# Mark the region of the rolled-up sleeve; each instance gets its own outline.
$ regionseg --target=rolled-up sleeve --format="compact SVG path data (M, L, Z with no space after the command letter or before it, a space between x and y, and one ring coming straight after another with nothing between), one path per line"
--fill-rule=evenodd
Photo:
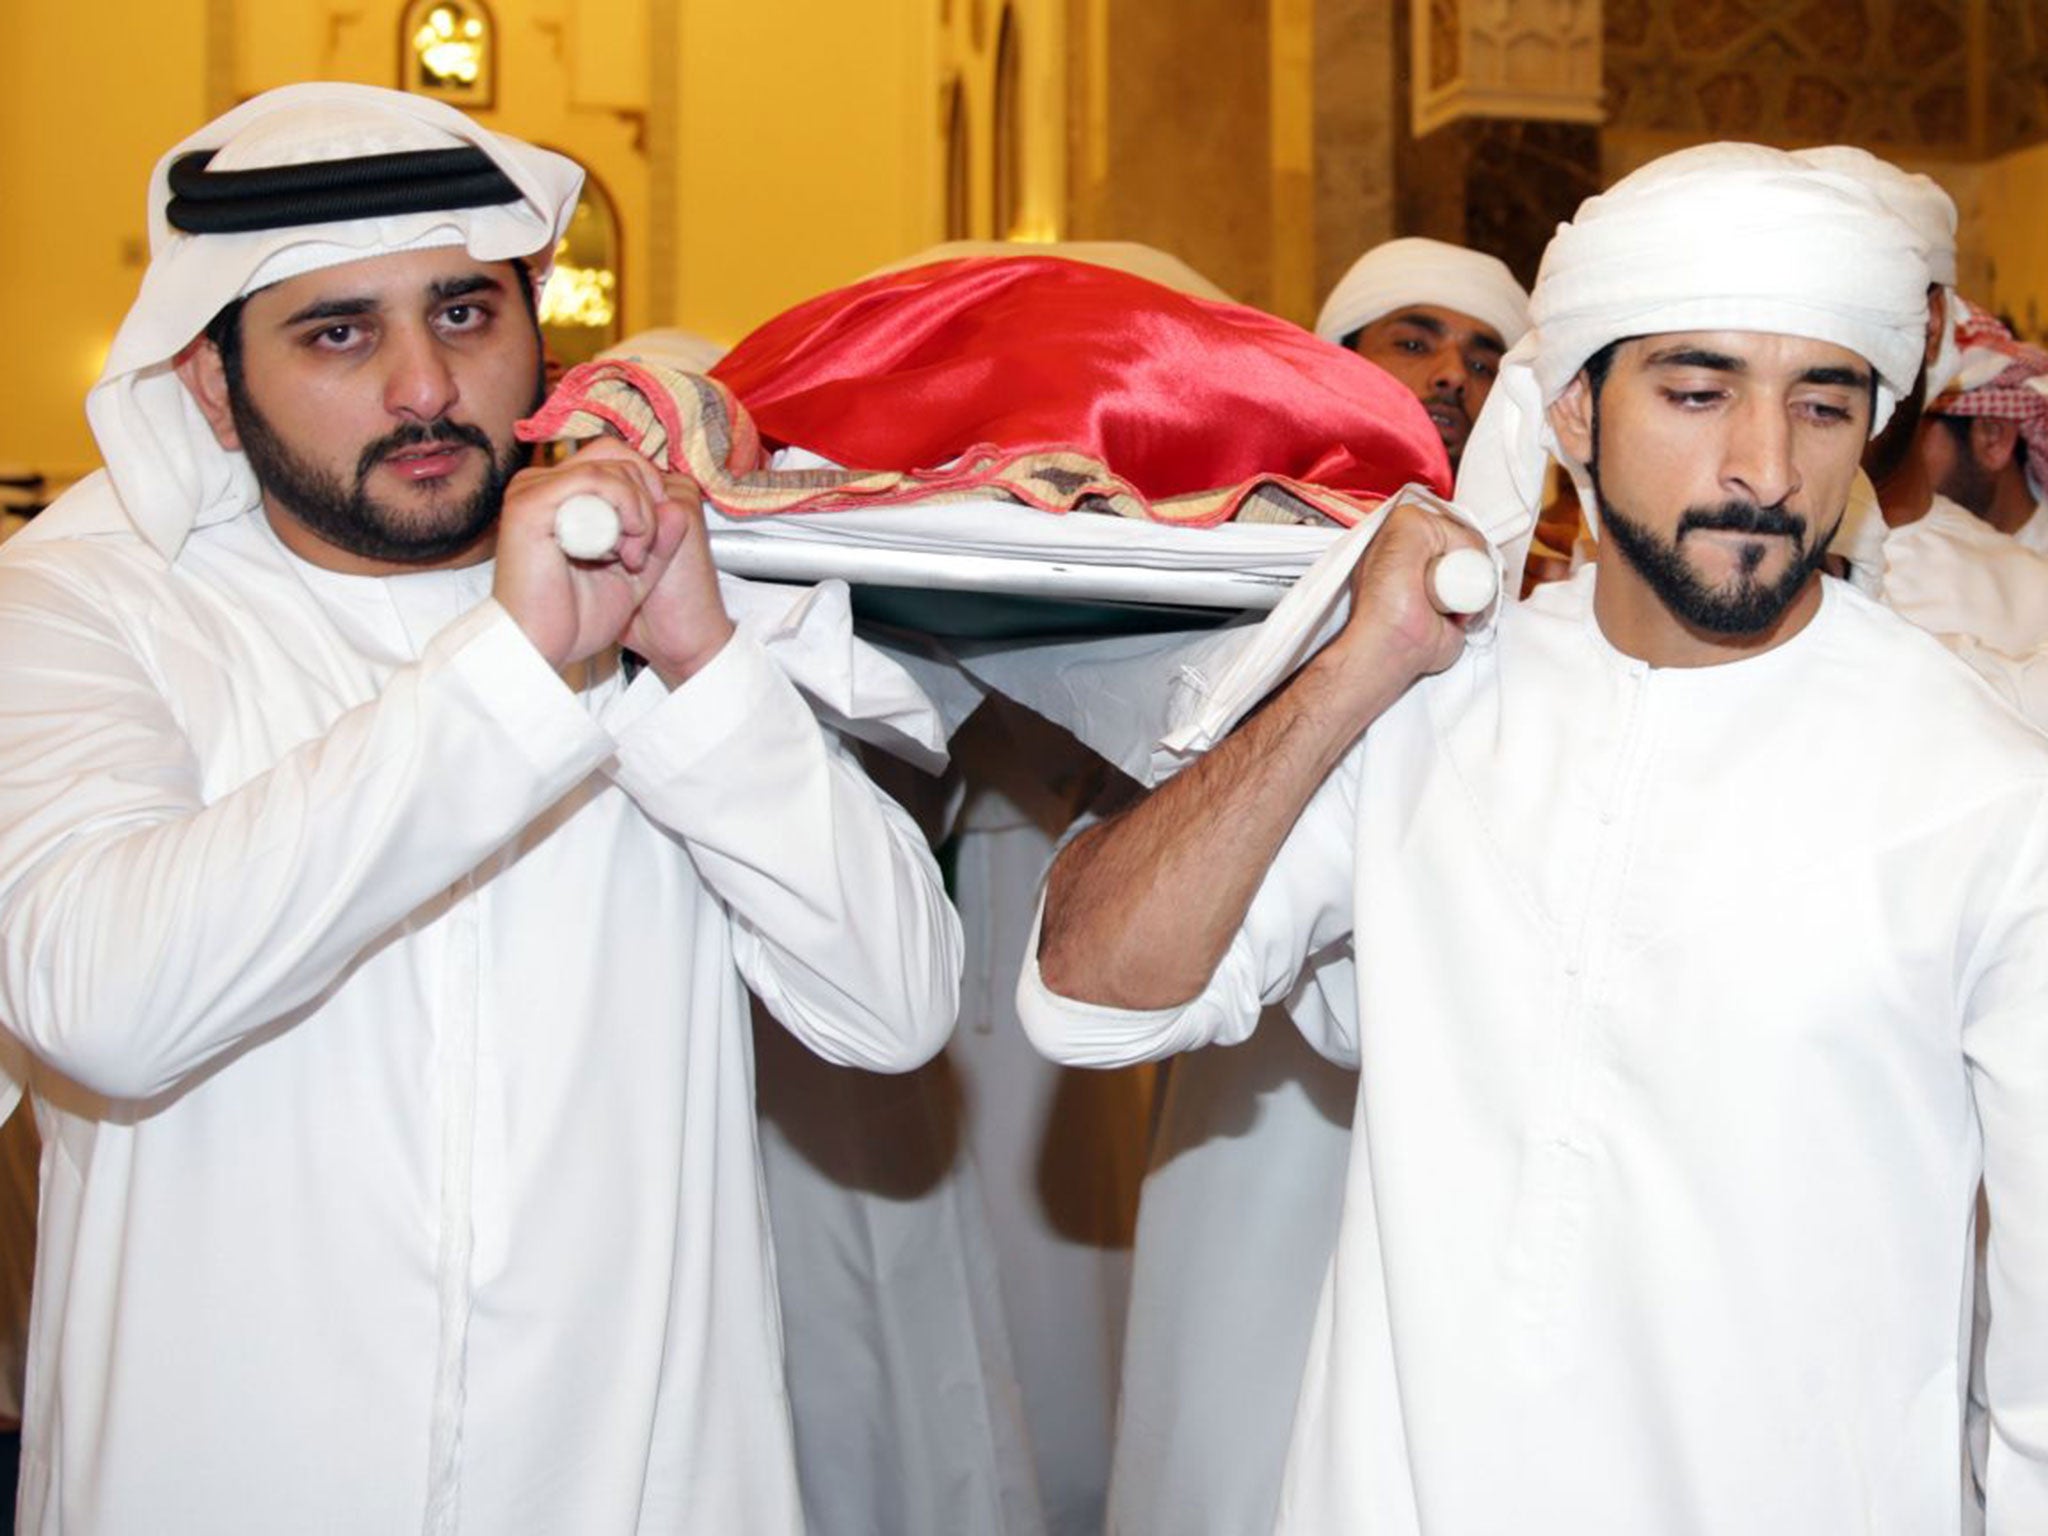
M1043 895L1018 984L1017 1005L1024 1030L1042 1053L1067 1064L1105 1067L1158 1058L1212 1044L1236 1044L1249 1037L1264 1006L1294 997L1306 1003L1305 974L1317 989L1350 975L1349 965L1336 962L1352 929L1356 788L1363 743L1346 756L1310 799L1267 871L1240 926L1201 993L1179 1006L1157 1010L1120 1010L1063 997L1046 987L1037 965L1038 925L1043 916ZM1340 1034L1349 1022L1349 1006L1315 1006L1299 1019L1312 1045L1339 1059L1355 1054L1355 1038L1348 1049Z

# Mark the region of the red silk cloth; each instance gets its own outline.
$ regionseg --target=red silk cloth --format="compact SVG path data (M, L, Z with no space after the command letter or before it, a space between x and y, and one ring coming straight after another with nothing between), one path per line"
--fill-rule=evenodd
M1413 481L1449 496L1452 478L1443 442L1414 395L1380 368L1295 326L1247 307L1194 297L1121 272L1051 256L961 258L879 276L788 310L746 336L711 372L732 389L768 443L805 447L839 464L894 471L929 470L979 446L1079 449L1155 500L1278 476L1376 500Z

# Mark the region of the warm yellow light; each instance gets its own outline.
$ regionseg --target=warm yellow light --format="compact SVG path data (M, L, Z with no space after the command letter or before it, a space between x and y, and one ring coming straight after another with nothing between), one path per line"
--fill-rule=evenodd
M437 84L473 85L479 77L482 65L482 24L474 19L465 22L458 36L456 13L443 5L434 9L412 39L414 49L427 76Z
M608 269L584 267L559 262L553 270L543 291L539 313L541 324L596 329L611 326L616 316L616 274Z

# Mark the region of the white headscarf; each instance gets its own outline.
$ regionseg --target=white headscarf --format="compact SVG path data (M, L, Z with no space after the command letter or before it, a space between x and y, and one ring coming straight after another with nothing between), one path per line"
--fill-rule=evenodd
M1320 338L1340 344L1355 331L1401 308L1416 305L1436 306L1472 316L1498 333L1504 346L1512 347L1530 327L1529 296L1504 263L1491 255L1431 239L1413 237L1391 240L1369 250L1357 260L1329 294L1313 330Z
M1863 181L1889 209L1916 231L1928 264L1930 283L1944 289L1944 323L1937 356L1929 363L1925 399L1932 401L1952 385L1962 361L1957 342L1960 304L1956 292L1958 272L1957 239L1958 213L1952 198L1931 177L1905 170L1858 147L1824 146L1795 152L1795 157L1809 164L1854 176Z
M1806 162L1786 152L1745 144L1711 144L1663 156L1582 205L1572 222L1561 226L1546 251L1531 304L1533 328L1507 355L1460 462L1457 501L1493 519L1501 508L1520 507L1531 527L1541 506L1546 454L1561 454L1545 411L1596 352L1618 340L1683 331L1738 330L1804 337L1843 346L1869 362L1879 379L1873 434L1916 380L1924 350L1928 269L1919 237L1857 176ZM1593 520L1593 499L1582 480L1581 496Z
M322 267L413 249L459 244L480 261L530 259L536 283L544 277L579 196L583 173L567 158L484 130L451 107L417 96L360 85L326 83L289 86L260 95L204 127L163 157L152 176L149 196L150 268L113 344L104 372L87 396L87 413L120 502L145 538L170 560L193 527L234 515L256 501L256 484L244 456L220 449L199 410L172 371L172 361L230 301L261 286ZM517 203L241 233L186 234L166 219L169 167L192 150L216 149L210 172L310 163L367 155L467 147L482 149L523 196Z

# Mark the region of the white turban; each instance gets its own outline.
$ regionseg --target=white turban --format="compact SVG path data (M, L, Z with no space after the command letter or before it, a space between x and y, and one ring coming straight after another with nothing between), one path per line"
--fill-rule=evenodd
M1512 347L1529 328L1529 296L1503 262L1484 253L1427 238L1411 237L1384 242L1361 255L1329 294L1314 328L1316 336L1338 344L1363 327L1407 306L1430 305L1455 311L1479 320L1499 334L1504 346Z
M1758 145L1714 144L1681 151L1647 165L1581 206L1572 222L1560 226L1545 253L1531 305L1533 328L1507 355L1461 459L1457 500L1488 519L1519 506L1531 527L1541 506L1546 453L1560 453L1545 411L1597 351L1616 341L1682 331L1729 330L1791 335L1840 345L1868 361L1878 377L1873 434L1917 378L1924 350L1928 269L1919 238L1860 178Z
M452 108L418 96L359 85L327 83L289 86L260 95L204 127L163 157L152 176L149 196L150 268L112 346L104 372L87 396L87 413L120 502L145 538L169 560L193 527L235 515L257 499L256 483L243 455L220 449L200 412L172 371L172 362L226 304L255 288L321 267L413 249L459 244L480 261L530 259L540 281L578 200L583 173L565 157L486 131ZM166 216L172 162L193 150L217 150L208 173L332 161L370 155L467 148L481 149L520 194L517 202L243 232L189 234L173 227Z
M1955 291L1958 270L1957 239L1958 212L1950 195L1928 175L1908 172L1862 149L1849 146L1827 146L1794 152L1803 162L1857 177L1889 208L1916 232L1927 260L1929 283L1945 289L1945 320L1936 358L1929 363L1925 399L1932 401L1954 382L1961 360L1956 337L1959 305Z

